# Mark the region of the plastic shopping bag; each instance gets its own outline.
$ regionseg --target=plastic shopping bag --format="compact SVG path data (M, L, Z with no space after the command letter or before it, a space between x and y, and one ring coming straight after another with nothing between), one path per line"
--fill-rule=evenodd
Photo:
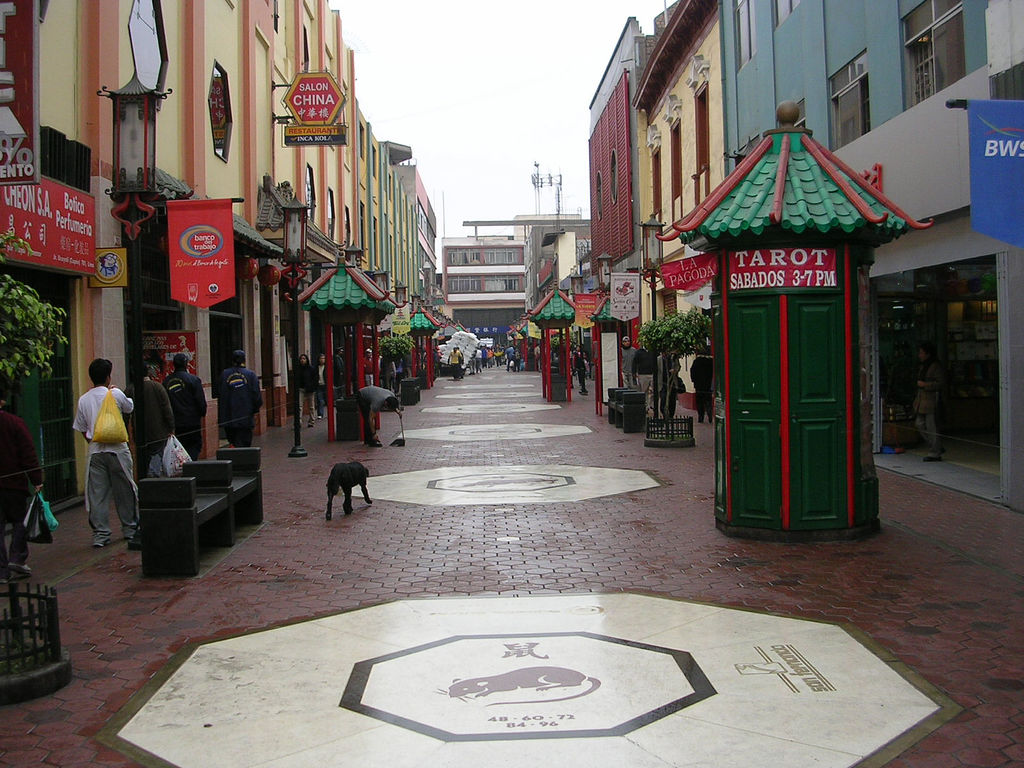
M50 528L47 524L41 495L37 493L30 497L24 523L27 541L31 543L52 543L53 539Z
M184 462L192 461L187 451L176 437L172 435L168 437L163 454L163 468L167 477L177 477L182 475Z
M92 440L95 442L108 444L128 442L128 436L123 417L111 390L108 390L100 409L93 430Z
M50 531L56 530L59 524L59 522L53 514L49 502L44 499L42 494L40 491L37 495L42 505L45 520Z

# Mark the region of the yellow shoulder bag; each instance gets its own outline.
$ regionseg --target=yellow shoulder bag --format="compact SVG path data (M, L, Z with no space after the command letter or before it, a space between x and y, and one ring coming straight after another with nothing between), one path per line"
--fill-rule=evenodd
M94 442L109 444L128 442L128 436L123 417L111 390L109 389L103 401L94 426L92 438Z

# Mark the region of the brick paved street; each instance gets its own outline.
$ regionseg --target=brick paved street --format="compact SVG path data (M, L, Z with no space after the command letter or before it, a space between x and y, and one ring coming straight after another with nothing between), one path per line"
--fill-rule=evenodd
M819 544L772 544L726 538L713 527L713 439L709 424L695 424L697 448L681 450L643 448L642 434L623 434L594 413L593 393L556 410L503 414L501 404L485 415L424 412L423 407L463 403L437 396L473 390L480 383L539 383L538 376L494 371L456 383L443 380L405 413L406 430L457 424L494 425L494 439L486 442L409 439L406 447L365 448L359 443L327 443L324 421L303 433L308 459L288 459L292 429L274 428L256 442L264 448L265 524L197 579L142 578L139 555L123 546L96 553L81 509L65 513L52 546L34 546L30 558L36 581L56 585L60 598L62 638L73 658L73 682L51 696L0 709L0 765L128 766L141 764L96 740L103 727L178 651L189 644L399 598L632 591L851 624L951 698L964 711L888 764L903 767L1024 765L1024 526L1020 515L965 495L891 473L880 472L882 532L866 541ZM324 522L324 485L330 464L343 460L363 460L374 476L448 465L567 464L648 470L661 487L580 502L436 507L378 500L368 508L357 498L353 515ZM587 425L593 433L540 440L501 440L501 423L527 423ZM386 445L398 432L397 418L384 414L380 436ZM538 396L513 402L541 402Z

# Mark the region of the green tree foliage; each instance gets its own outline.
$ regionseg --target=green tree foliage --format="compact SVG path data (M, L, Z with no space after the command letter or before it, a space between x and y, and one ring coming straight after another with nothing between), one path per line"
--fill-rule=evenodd
M394 334L381 339L379 343L379 348L382 356L387 359L397 360L403 358L411 352L414 346L414 342L410 336Z
M674 352L680 355L689 356L705 351L711 332L711 319L695 306L687 312L668 315L643 324L638 335L640 344L645 348L659 353L665 351Z
M22 381L31 371L37 371L45 377L51 370L50 362L56 345L68 343L61 333L65 312L41 300L35 290L6 274L0 274L0 392L15 392ZM0 234L0 264L5 261L5 254L15 251L31 251L31 245L11 232Z

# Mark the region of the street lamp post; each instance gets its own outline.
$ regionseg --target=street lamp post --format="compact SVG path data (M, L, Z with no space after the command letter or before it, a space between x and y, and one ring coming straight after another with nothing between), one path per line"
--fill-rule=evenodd
M305 254L306 221L308 213L308 207L293 197L290 201L281 205L284 216L284 249L283 260L286 265L282 275L290 294L292 306L292 330L293 418L294 444L288 455L289 458L302 458L308 455L302 444L301 436L299 364L299 345L300 341L299 324L299 287L307 272L304 258Z
M97 94L111 99L113 109L114 147L112 186L108 192L113 203L111 215L122 224L127 242L129 320L127 324L128 335L126 372L133 390L135 440L138 459L142 461L146 442L145 425L143 333L142 244L139 238L143 224L155 215L155 207L151 203L156 197L156 116L158 103L170 93L147 87L136 76L119 90L110 90L104 86ZM139 467L140 474L146 469Z
M650 219L640 225L643 231L643 253L644 263L642 273L650 288L651 304L651 319L656 319L656 286L659 278L662 259L662 245L657 236L665 225L652 214Z
M610 292L610 279L613 257L607 253L603 253L597 257L599 282L599 290L606 294Z

